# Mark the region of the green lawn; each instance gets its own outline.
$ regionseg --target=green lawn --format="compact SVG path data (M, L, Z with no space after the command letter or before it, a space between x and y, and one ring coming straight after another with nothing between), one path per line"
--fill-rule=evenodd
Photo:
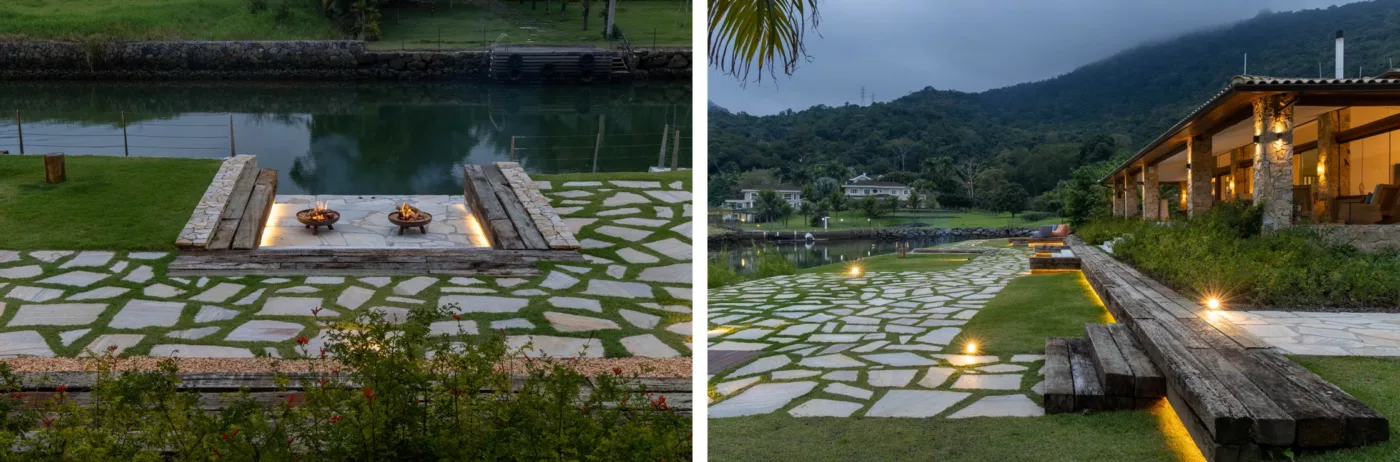
M510 44L593 45L606 46L607 42L602 37L603 23L600 14L606 7L606 0L592 1L587 31L583 30L582 3L577 0L570 1L562 17L559 13L560 1L554 0L547 12L545 0L528 0L523 2L511 0L492 1L489 8L459 0L454 0L449 9L449 0L440 0L437 10L419 7L386 9L382 12L381 30L382 40L370 44L371 49L437 49L441 40L441 49L480 49L496 41L501 34L507 34L500 42ZM617 4L617 24L634 48L658 46L691 47L691 10L685 9L685 0L624 0Z
M1387 443L1352 449L1302 454L1297 458L1301 461L1347 462L1358 461L1389 461L1400 460L1400 426L1395 419L1400 419L1400 379L1400 358L1292 356L1292 360L1346 391L1391 420L1390 425L1390 439Z
M1079 272L1047 274L1035 274L1014 279L974 317L964 327L963 331L953 340L952 345L963 345L969 341L975 341L984 354L1006 355L1026 353L1043 353L1046 337L1083 337L1083 325L1088 322L1107 323L1112 318Z
M44 183L43 156L0 155L0 236L4 236L0 247L9 250L74 249L139 250L173 250L175 241L220 165L220 161L212 159L134 158L87 156L68 156L66 162L67 182L54 185Z
M1052 217L1037 221L1029 222L1019 217L1012 217L1008 214L978 211L956 212L958 211L905 210L870 220L861 212L848 210L834 214L828 221L826 230L849 230L879 228L902 227L911 223L921 223L922 227L943 228L986 228L1015 227L1036 227L1046 224L1055 224L1063 222L1062 218ZM822 230L821 226L805 226L804 217L794 214L785 225L782 221L761 224L745 223L741 226L746 230L787 231L815 231Z
M935 271L941 271L954 269L963 265L976 255L958 254L911 254L904 258L898 258L897 254L887 254L861 259L855 262L841 262L796 270L798 274L844 272L849 271L852 265L858 263L864 272Z
M884 418L792 418L781 412L760 416L709 420L709 456L711 461L766 461L783 462L798 460L805 462L862 460L995 461L1158 461L1189 460L1194 447L1180 424L1166 417L1171 411L1161 408L1148 412L1115 412L1090 415L1064 414L1032 418L908 419Z
M268 10L253 14L249 12L247 0L0 0L0 39L61 40L266 40L335 39L342 38L330 22L321 15L318 2L301 0L267 0ZM283 4L287 5L287 16L278 21L278 13Z

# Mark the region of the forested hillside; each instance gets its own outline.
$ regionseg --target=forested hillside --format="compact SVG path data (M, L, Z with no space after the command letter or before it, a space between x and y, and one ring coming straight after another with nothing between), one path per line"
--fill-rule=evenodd
M941 184L940 196L963 194L960 178L936 178L967 159L981 159L977 181L988 188L997 188L999 180L1021 185L1033 198L1053 189L1077 167L1140 148L1223 87L1232 76L1242 73L1242 55L1249 53L1249 73L1259 75L1317 77L1332 77L1335 30L1345 30L1347 76L1381 74L1400 53L1400 0L1377 0L1324 9L1279 13L1264 12L1252 19L1191 33L1167 41L1142 45L1051 79L975 93L939 90L929 87L895 100L866 106L819 107L761 117L732 113L711 104L709 169L727 184L737 184L739 172L766 168L782 181L805 185L821 177L841 178L850 170L875 174L905 171L934 185Z

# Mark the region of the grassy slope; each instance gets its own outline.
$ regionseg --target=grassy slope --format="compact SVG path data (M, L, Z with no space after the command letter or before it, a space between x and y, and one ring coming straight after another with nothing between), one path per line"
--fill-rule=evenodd
M173 250L175 240L220 165L219 161L210 159L132 158L85 156L69 156L66 161L67 181L56 185L44 184L42 156L12 156L0 156L0 236L4 236L2 247L9 250L68 249L99 249L122 250L152 249Z
M268 0L269 10L254 14L248 13L248 0L7 0L0 3L0 37L45 40L113 39L118 40L253 40L336 39L341 37L320 13L317 2L294 0ZM276 21L277 11L284 2L289 6L290 16L283 21Z
M976 255L952 254L909 254L907 258L901 259L894 254L888 254L861 259L856 262L841 262L796 270L798 274L817 273L846 272L854 264L858 262L864 272L934 271L952 270L965 264Z
M952 341L952 345L963 345L968 341L976 341L981 351L988 354L1005 355L1024 353L1042 353L1046 337L1083 337L1083 324L1088 322L1105 323L1112 318L1079 272L1025 275L1014 280L980 312L965 325L962 333Z
M868 221L864 214L857 211L847 210L834 215L828 222L827 230L843 230L894 227L909 223L921 223L929 227L939 228L1020 227L1032 227L1063 222L1059 217L1052 217L1030 223L1019 217L1012 217L1008 214L974 211L965 212L903 211ZM749 223L742 224L745 230L789 231L808 231L821 230L821 227L804 226L804 217L794 214L786 225L780 221L772 223L753 224Z
M436 10L421 8L385 9L381 23L382 41L369 44L372 49L435 49L441 39L443 49L479 49L495 41L502 32L508 36L501 42L512 44L534 43L541 44L607 44L601 37L603 25L599 12L605 8L606 2L599 0L592 3L588 31L582 30L582 4L577 1L570 1L562 19L559 14L559 2L554 0L552 9L546 12L544 0L497 2L506 9L495 13L476 5L465 5L462 0L457 0L450 10L447 1L440 1L442 6ZM617 7L618 26L635 47L668 46L691 46L690 12L684 10L678 0L621 1ZM531 3L538 1L536 10L531 10Z

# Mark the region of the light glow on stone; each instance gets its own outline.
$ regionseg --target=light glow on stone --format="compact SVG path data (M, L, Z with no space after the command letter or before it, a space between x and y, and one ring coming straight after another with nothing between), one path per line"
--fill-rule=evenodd
M1218 297L1211 297L1206 300L1206 304L1209 309L1216 310L1220 309L1221 303Z
M965 344L964 350L965 354L976 354L978 350L978 344L974 341L970 341Z

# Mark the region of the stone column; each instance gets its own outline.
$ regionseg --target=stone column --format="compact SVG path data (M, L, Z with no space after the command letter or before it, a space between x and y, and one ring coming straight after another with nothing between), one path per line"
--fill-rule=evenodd
M1125 188L1124 201L1125 212L1124 216L1131 218L1140 216L1141 210L1139 209L1140 191L1139 185L1137 184L1139 175L1124 175Z
M1212 138L1208 136L1197 136L1189 139L1187 145L1187 160L1189 168L1184 190L1187 196L1186 205L1187 215L1192 216L1209 211L1215 201L1211 191L1212 172L1216 163L1212 154Z
M1348 145L1337 143L1335 137L1337 133L1349 128L1349 109L1342 109L1320 115L1317 120L1318 178L1314 216L1330 220L1331 216L1335 211L1328 208L1335 197L1348 194L1347 190L1350 182L1349 151Z
M1143 219L1146 221L1159 221L1161 216L1160 209L1160 190L1158 182L1158 177L1159 173L1157 165L1149 165L1144 163L1140 174L1143 185Z
M1264 96L1254 102L1254 132L1258 140L1254 147L1254 192L1253 203L1263 208L1263 227L1266 231L1279 229L1291 225L1293 208L1292 199L1293 176L1292 171L1293 141L1293 105L1297 96L1290 94Z
M1114 217L1118 217L1120 218L1125 216L1124 209L1124 194L1125 192L1123 182L1118 178L1113 178L1112 183L1113 196L1112 197L1112 212Z

